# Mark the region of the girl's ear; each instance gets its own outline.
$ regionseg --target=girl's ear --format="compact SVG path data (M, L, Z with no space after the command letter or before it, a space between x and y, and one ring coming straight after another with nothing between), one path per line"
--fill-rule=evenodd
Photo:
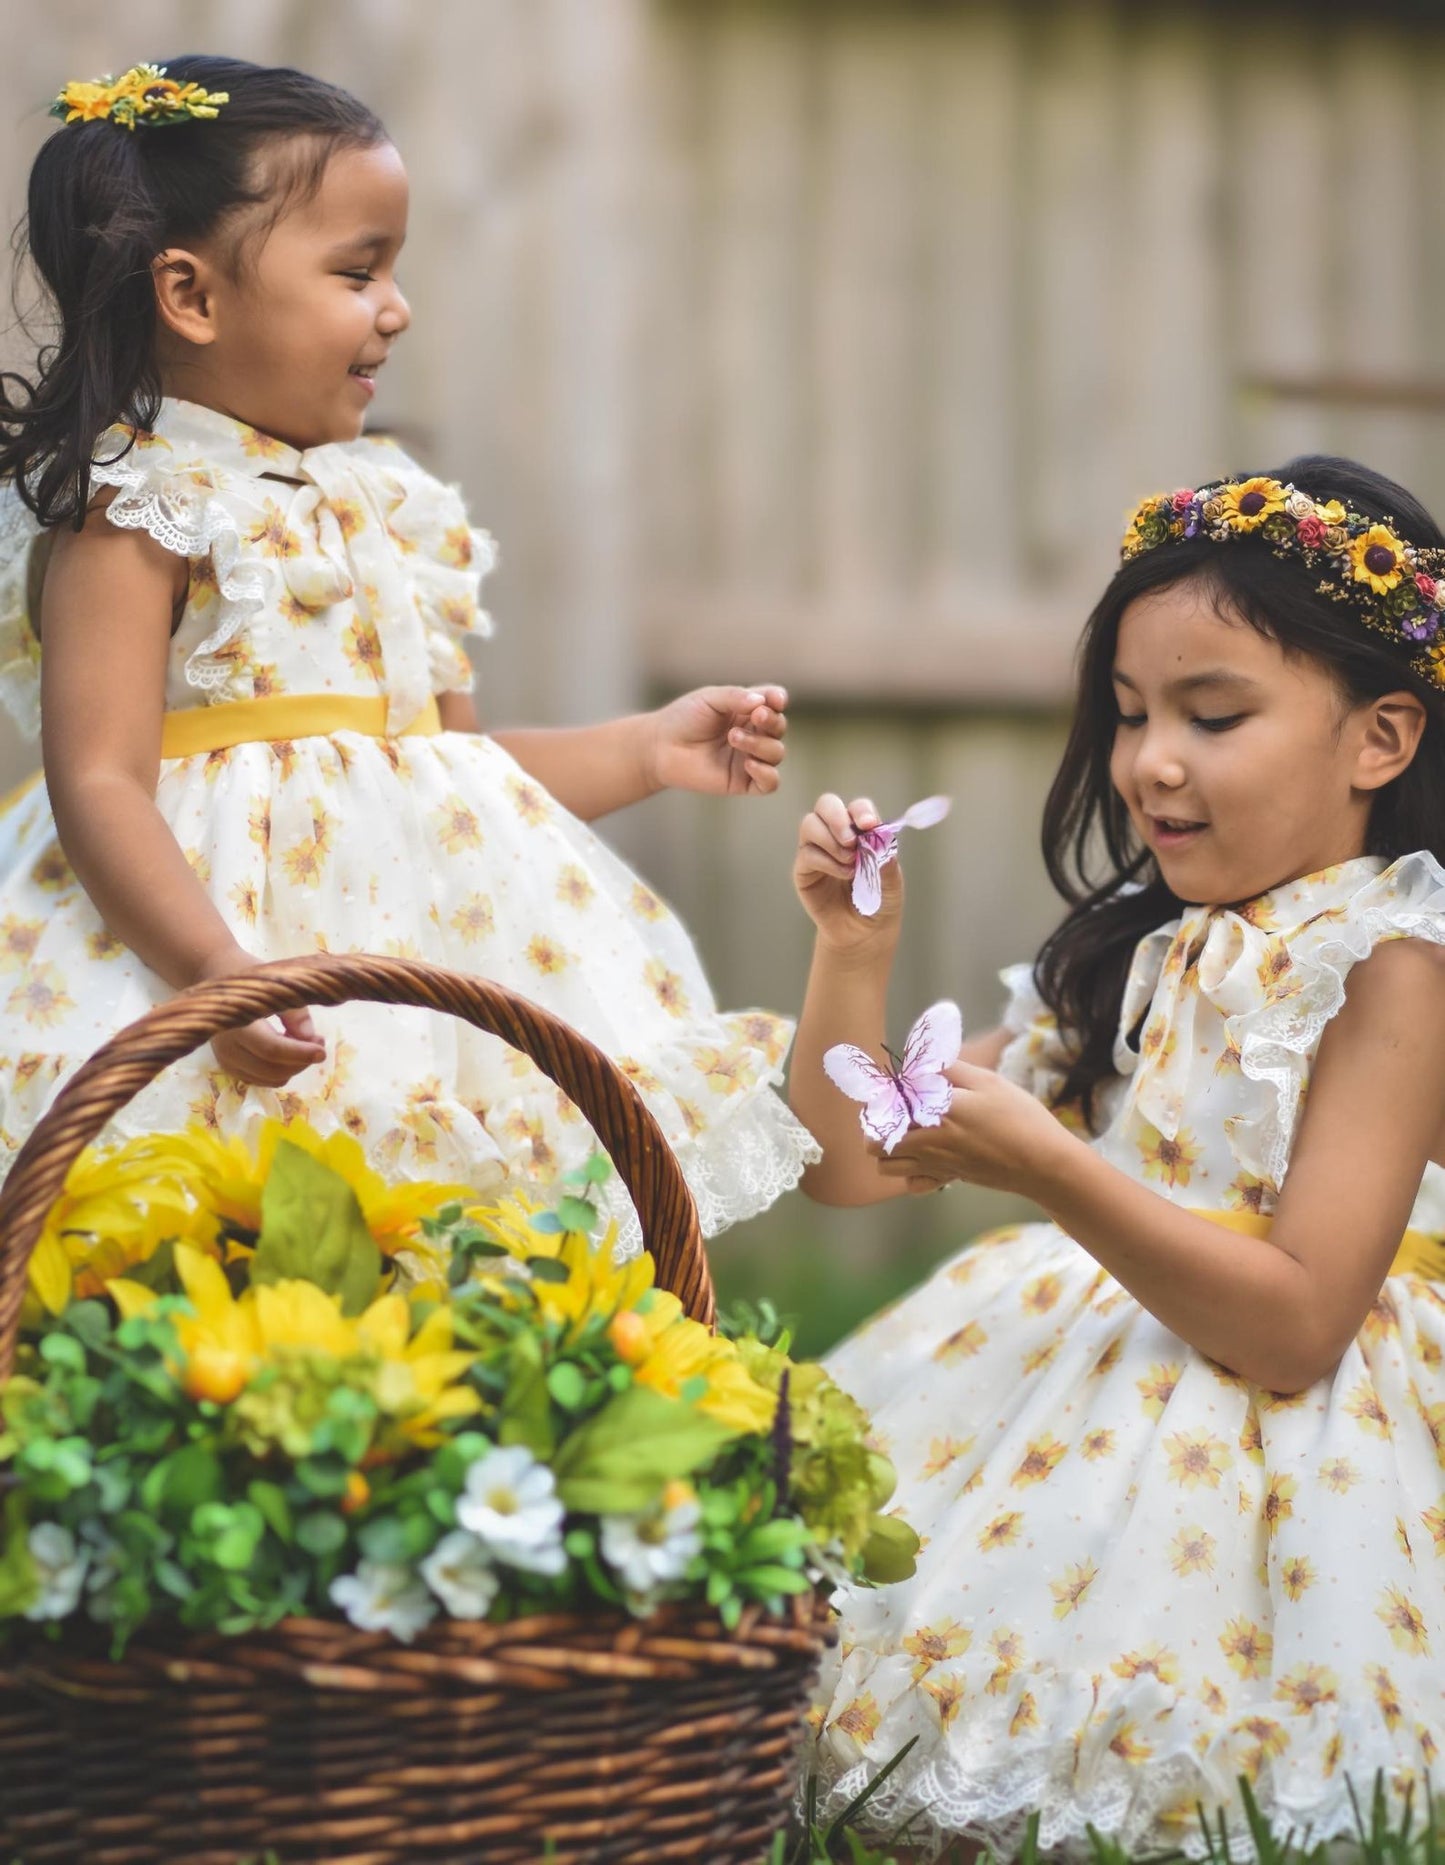
M1426 713L1421 701L1407 690L1384 694L1359 708L1362 729L1358 742L1353 786L1363 790L1375 790L1383 787L1401 774L1413 760L1426 726Z
M188 343L201 346L210 345L216 338L214 281L210 265L202 257L185 250L172 248L160 253L152 263L157 312L164 326Z

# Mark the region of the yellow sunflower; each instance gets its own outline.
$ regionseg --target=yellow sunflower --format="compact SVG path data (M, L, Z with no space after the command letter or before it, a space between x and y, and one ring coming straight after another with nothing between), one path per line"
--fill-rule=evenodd
M29 1268L31 1301L24 1319L28 1326L39 1321L37 1309L59 1315L74 1297L95 1296L114 1276L148 1260L166 1238L205 1242L206 1225L187 1190L188 1156L166 1136L145 1136L117 1147L85 1149L70 1167L63 1190L48 1215Z
M1400 583L1408 567L1403 545L1386 526L1376 524L1350 542L1348 553L1354 580L1368 585L1375 594L1386 594Z
M471 1186L448 1184L389 1184L370 1166L360 1142L342 1128L323 1137L305 1122L269 1120L261 1128L255 1153L238 1136L223 1137L194 1126L171 1142L187 1159L200 1202L219 1220L253 1233L260 1229L262 1196L279 1142L286 1140L319 1161L344 1180L356 1196L367 1226L384 1253L392 1256L401 1247L414 1247L421 1231L421 1221L449 1203L472 1201L476 1193Z
M1284 486L1272 478L1256 476L1239 483L1225 485L1218 493L1219 515L1223 522L1235 531L1248 532L1257 530L1270 516L1285 509L1286 493Z

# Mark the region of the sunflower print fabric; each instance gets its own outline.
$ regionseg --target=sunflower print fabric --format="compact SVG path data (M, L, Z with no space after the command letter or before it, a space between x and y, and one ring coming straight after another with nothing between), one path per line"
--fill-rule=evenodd
M812 1719L827 1807L836 1810L911 1738L917 1746L882 1791L875 1816L887 1831L910 1819L914 1844L970 1832L1004 1850L1038 1808L1043 1846L1086 1854L1089 1823L1138 1852L1176 1847L1203 1855L1197 1805L1226 1809L1238 1830L1241 1774L1278 1830L1307 1826L1315 1840L1354 1831L1348 1783L1367 1801L1379 1769L1397 1797L1434 1767L1445 1738L1445 1285L1392 1275L1337 1370L1307 1391L1286 1397L1255 1388L1185 1346L1052 1223L1033 1223L983 1237L833 1354L830 1371L870 1409L879 1441L901 1471L896 1506L925 1538L915 1578L897 1587L841 1594L842 1642L828 1661ZM1113 1081L1093 1144L1117 1166L1175 1203L1229 1212L1273 1210L1320 1036L1343 1000L1348 969L1383 940L1414 936L1445 944L1445 874L1427 854L1386 867L1370 857L1341 865L1234 909L1194 909L1140 943L1125 994ZM1068 1050L1021 967L1014 970L1003 1073L1045 1098L1057 1086ZM1427 1232L1445 1229L1444 1172L1429 1166L1411 1222Z
M793 1183L816 1148L776 1093L792 1025L768 1012L719 1013L688 935L658 896L487 736L455 733L380 737L344 732L286 742L256 742L162 763L156 804L237 940L261 960L321 951L395 953L486 976L555 1011L618 1060L658 1117L690 1180L708 1233L762 1209ZM114 429L99 443L97 480L115 487L110 521L141 528L190 561L188 601L170 647L167 709L289 694L333 694L385 699L390 729L401 734L434 693L471 687L466 639L490 631L477 594L495 553L490 538L470 526L459 497L382 439L296 451L208 408L168 399L151 434ZM529 1062L471 1027L419 1009L353 1004L314 1013L329 1056L279 1092L245 1088L217 1069L209 1047L174 1067L117 1118L117 1133L178 1129L190 1122L250 1136L265 1118L302 1112L322 1132L345 1126L387 1177L469 1181L488 1191L510 1177L544 1193L595 1144L580 1115ZM103 1041L170 993L104 926L62 855L43 786L31 787L0 814L0 1173L68 1075ZM30 621L36 529L9 489L0 498L0 695L25 727L38 724L39 647ZM635 1217L613 1187L625 1250L640 1242Z

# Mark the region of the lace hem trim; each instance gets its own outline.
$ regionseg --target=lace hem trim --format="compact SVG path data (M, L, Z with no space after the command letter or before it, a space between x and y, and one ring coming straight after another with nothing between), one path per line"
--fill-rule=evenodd
M1019 1673L1003 1696L942 1732L936 1720L917 1712L918 1686L893 1709L891 1747L921 1731L920 1749L868 1801L868 1825L894 1834L906 1828L909 1843L928 1852L959 1838L982 1839L1007 1858L1036 1811L1040 1852L1092 1857L1089 1828L1118 1841L1131 1853L1176 1849L1196 1860L1210 1855L1196 1811L1202 1802L1217 1834L1222 1813L1232 1858L1251 1859L1256 1855L1237 1779L1247 1768L1257 1803L1277 1839L1308 1834L1310 1846L1356 1830L1349 1781L1367 1806L1378 1773L1397 1797L1421 1774L1434 1732L1416 1714L1392 1732L1377 1705L1347 1698L1317 1705L1286 1756L1271 1754L1264 1741L1278 1730L1283 1706L1267 1694L1216 1717L1143 1676L1102 1699L1091 1680L1056 1677L1046 1697L1037 1674ZM811 1755L820 1773L819 1811L825 1821L841 1810L874 1779L890 1748L890 1734L879 1732L863 1755L848 1737L840 1755L830 1726ZM1035 1719L1032 1735L1013 1731L1023 1714ZM1260 1748L1246 1756L1252 1722L1257 1727ZM1166 1738L1161 1724L1172 1708L1178 1713Z
M675 1151L697 1205L701 1231L706 1239L765 1210L798 1184L805 1167L820 1160L823 1152L811 1134L770 1088L760 1087L746 1106L739 1108L729 1120L709 1130ZM603 1205L619 1225L615 1254L617 1261L636 1256L642 1249L641 1227L620 1185L613 1180L606 1189Z

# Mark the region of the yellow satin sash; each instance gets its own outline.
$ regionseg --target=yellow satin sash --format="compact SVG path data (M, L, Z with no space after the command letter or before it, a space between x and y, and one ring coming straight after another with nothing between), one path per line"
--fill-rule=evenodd
M436 698L430 698L415 719L399 734L388 730L386 698L331 694L282 695L167 711L162 721L161 758L181 758L228 748L244 743L287 741L348 731L379 738L395 736L436 735L443 730Z
M1407 1229L1388 1271L1388 1275L1416 1275L1432 1281L1445 1281L1445 1239L1412 1229ZM1192 1213L1235 1232L1265 1239L1271 1235L1272 1217L1251 1212L1211 1210L1189 1206Z

